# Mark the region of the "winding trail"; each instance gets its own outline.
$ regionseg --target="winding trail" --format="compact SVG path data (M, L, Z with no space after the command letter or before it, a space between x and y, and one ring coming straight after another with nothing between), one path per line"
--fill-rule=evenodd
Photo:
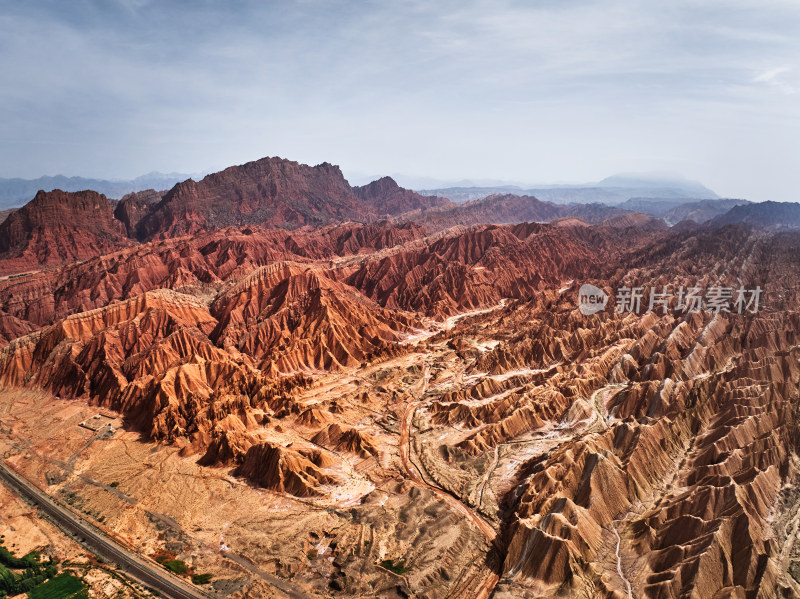
M480 489L477 498L477 506L480 508L483 504L483 498L486 486L499 462L499 451L501 444L494 447L494 455L492 464L487 470L480 484Z
M449 492L439 487L433 486L424 481L416 465L411 462L410 455L410 436L414 415L427 389L430 366L426 363L419 398L407 404L401 423L400 455L403 466L409 477L415 484L429 489L438 495L452 508L463 515L473 523L496 549L501 549L497 533L489 523ZM471 599L488 599L499 580L499 574L487 569L487 574L478 588L469 589Z
M616 550L615 550L617 561L617 572L620 578L625 584L627 588L627 593L628 599L632 599L632 587L628 579L624 575L622 569L622 563L620 553L621 538L617 530L616 526L612 524L612 529L617 538Z

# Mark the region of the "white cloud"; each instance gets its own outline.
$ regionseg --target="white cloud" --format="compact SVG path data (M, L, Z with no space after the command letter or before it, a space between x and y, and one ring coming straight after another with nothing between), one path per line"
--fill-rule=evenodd
M775 88L785 93L792 95L797 93L797 89L785 79L784 75L792 71L792 67L788 66L782 66L769 69L764 71L752 78L751 82L766 85Z

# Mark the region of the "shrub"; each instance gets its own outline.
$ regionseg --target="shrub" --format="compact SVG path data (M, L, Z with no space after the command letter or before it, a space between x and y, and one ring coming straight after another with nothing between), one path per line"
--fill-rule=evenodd
M385 569L390 571L398 575L401 575L407 572L410 568L405 566L404 560L399 561L395 564L393 560L382 560L379 565Z
M162 563L166 568L176 574L182 575L188 573L188 568L184 562L180 560L167 560Z

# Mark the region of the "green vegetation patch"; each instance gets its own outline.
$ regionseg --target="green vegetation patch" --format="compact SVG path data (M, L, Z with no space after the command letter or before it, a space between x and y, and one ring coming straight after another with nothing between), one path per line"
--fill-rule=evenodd
M162 563L166 568L176 574L182 575L188 573L189 570L187 566L184 561L178 560L167 560Z
M64 572L44 583L37 586L28 592L29 599L85 599L87 596L87 588L84 582L79 578L68 572Z
M21 558L17 557L6 548L0 544L0 597L27 593L57 574L58 569L56 564L52 559L45 563L40 563L40 553L32 552Z
M22 569L33 568L38 565L38 554L34 553L31 553L21 558L16 557L4 546L0 545L0 564L12 569Z
M191 579L193 584L198 585L208 584L212 578L212 574L194 574Z
M400 560L396 564L394 560L388 559L380 562L381 567L398 575L403 575L411 568L406 566L404 561Z
M4 565L0 564L0 593L4 593L6 594L14 590L16 581L14 576L12 572L7 568Z

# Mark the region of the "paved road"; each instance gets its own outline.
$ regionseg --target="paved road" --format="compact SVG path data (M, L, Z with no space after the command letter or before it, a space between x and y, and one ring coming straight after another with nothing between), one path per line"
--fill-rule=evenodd
M0 461L0 480L24 498L34 503L54 521L63 531L84 539L84 543L97 555L115 564L130 577L140 582L146 586L174 599L209 599L209 595L157 565L150 562L131 552L77 515L58 504L49 496L12 470ZM261 570L246 558L229 551L225 557L258 576L293 599L313 599L312 596L296 588L291 584Z
M55 503L51 498L0 461L0 481L19 495L35 504L64 531L84 540L84 544L90 548L93 553L116 565L130 577L165 596L175 599L209 599L207 595L195 587L173 575L164 569L139 557L105 535L93 526L85 522L76 515Z

